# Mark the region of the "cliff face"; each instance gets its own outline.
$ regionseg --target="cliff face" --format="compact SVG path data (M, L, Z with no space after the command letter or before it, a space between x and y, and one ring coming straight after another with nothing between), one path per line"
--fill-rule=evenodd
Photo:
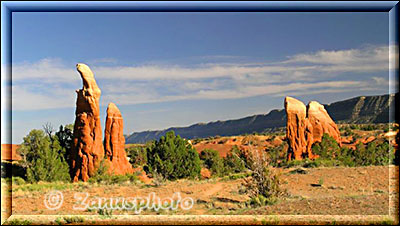
M260 133L268 129L286 126L286 112L282 109L280 110L273 110L267 114L256 115L234 120L220 121L196 124L186 127L175 127L164 130L152 131L136 132L126 137L126 143L144 143L150 140L158 139L168 131L173 130L182 137L189 139L198 138L202 138L219 135L222 136L230 136L256 132ZM382 95L380 96L363 96L332 103L324 106L331 118L337 123L385 123L389 122L389 106L394 110L394 105L395 95Z
M384 95L380 96L363 96L350 99L333 103L325 106L326 109L334 121L341 123L385 123L389 122L389 107L394 109L395 99L395 95Z

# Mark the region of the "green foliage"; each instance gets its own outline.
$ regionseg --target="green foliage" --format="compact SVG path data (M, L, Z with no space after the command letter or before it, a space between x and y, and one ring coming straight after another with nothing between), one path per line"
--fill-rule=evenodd
M339 165L352 167L357 166L380 165L387 165L393 163L395 158L394 153L394 149L390 147L388 140L381 143L379 143L376 141L371 142L366 145L360 142L356 144L356 148L355 150L345 147L340 148L337 142L326 134L324 134L321 142L313 143L312 149L313 153L317 154L321 157L313 161L310 160L300 161L300 163L293 161L290 163L291 165L298 164L303 164L303 166L310 162L314 162L315 166L339 166Z
M148 166L148 170L151 172L157 171L159 173L165 178L171 180L183 178L196 178L200 176L201 165L199 155L189 142L179 136L175 136L175 133L172 131L168 131L166 135L162 137L147 149Z
M22 185L26 183L24 179L20 177L12 177L12 184L18 185Z
M126 182L134 182L138 180L138 176L135 174L115 175L111 175L107 172L109 167L106 163L104 159L100 162L100 164L98 170L97 170L95 175L88 180L89 183L113 184L120 184Z
M224 162L222 158L221 158L219 154L216 150L206 149L200 153L200 158L203 162L206 168L207 168L212 171L212 175L219 176L220 176L223 174L224 168Z
M264 152L260 153L253 153L249 156L252 160L251 168L252 176L244 179L245 182L242 184L246 189L250 197L250 202L248 203L252 206L261 206L270 204L274 204L278 199L286 193L281 187L282 181L281 183L280 174L276 173L275 169L271 168L268 162L268 158L266 156Z
M73 129L74 125L73 124L69 124L64 126L62 125L60 125L59 130L55 134L62 149L61 148L61 153L66 161L68 162L69 160L69 153L71 149L72 145L73 137Z
M241 152L237 146L234 146L232 149L223 160L225 174L239 173L244 171L246 169L246 165L244 160L245 159L241 158Z
M12 219L14 220L7 220L5 223L4 221L5 225L32 225L32 222L28 220Z
M147 164L147 149L151 144L152 143L147 143L149 144L143 146L139 146L129 147L126 151L128 158L129 156L129 161L132 165L134 168L143 166Z
M335 139L334 139L327 134L325 133L322 138L321 141L322 142L317 142L313 144L312 148L312 152L315 154L319 155L321 159L330 159L338 155L340 151L340 148L338 144Z
M26 170L27 182L50 181L69 181L70 179L68 165L63 156L65 150L61 147L57 137L52 135L51 133L46 135L43 130L39 130L33 129L28 135L24 137L24 141L18 150L23 159L22 165Z
M387 141L382 142L384 143L379 144L375 141L373 141L365 145L360 142L356 145L356 150L350 153L351 156L354 156L354 161L356 166L380 165L387 165L393 163L394 157L394 149L390 147L389 142Z
M266 150L270 165L274 167L277 167L285 165L287 161L287 151L284 151L285 142L280 145L281 146L275 147L273 147L267 150Z
M77 216L74 216L70 217L63 217L63 219L67 224L76 223L82 223L84 222L84 218L82 217Z

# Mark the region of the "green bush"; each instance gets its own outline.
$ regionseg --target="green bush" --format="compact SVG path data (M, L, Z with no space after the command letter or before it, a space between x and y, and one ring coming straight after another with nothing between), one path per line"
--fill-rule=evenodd
M224 173L228 175L228 174L237 173L243 172L246 168L246 166L245 162L243 158L241 158L241 152L237 146L234 146L232 149L223 160L224 164Z
M56 181L70 181L69 167L64 158L65 149L61 147L57 137L50 134L46 135L43 130L39 130L33 129L28 135L23 138L24 141L18 151L23 159L22 165L26 170L26 177L28 182L49 181L47 182Z
M312 145L312 152L320 156L320 158L325 159L329 159L333 158L338 155L340 151L340 147L336 140L331 137L327 134L325 133L322 138L321 141L322 142L317 142Z
M143 166L147 164L147 147L152 145L149 143L143 146L139 146L131 147L126 150L127 156L129 157L129 161L132 165L134 168Z
M251 153L250 157L252 160L251 169L252 173L251 177L245 178L243 185L250 197L250 206L261 206L275 203L278 199L287 192L281 188L282 182L278 173L276 173L276 169L271 168L268 162L268 158L266 156L264 152L260 153Z
M22 185L26 183L24 179L20 177L12 177L12 184L18 185Z
M55 135L57 138L62 149L60 150L62 150L61 154L67 162L71 161L69 159L69 155L72 145L73 138L73 134L74 124L69 124L64 126L60 124L59 131L56 132Z
M199 155L189 142L183 139L178 135L176 137L174 131L168 131L166 135L162 137L147 149L148 166L148 170L152 172L156 171L161 174L164 178L173 180L183 178L196 178L200 176L201 165Z
M88 182L91 183L111 184L120 184L128 181L133 182L137 181L138 179L137 175L135 174L115 175L110 175L108 172L108 167L109 167L106 163L104 158L100 163L100 165L94 176L89 178Z
M270 165L274 167L277 167L285 165L287 161L287 151L284 150L285 142L280 145L281 146L275 147L273 147L267 150L266 150Z
M392 164L395 156L394 157L394 152L393 148L391 149L388 141L384 141L383 143L379 144L378 145L376 141L373 141L365 145L360 142L356 145L356 150L351 153L354 158L355 166L381 165L385 165Z
M200 158L207 169L211 170L213 176L221 176L223 173L224 166L224 162L222 158L221 158L219 154L216 150L206 149L200 153Z
M324 134L321 142L313 143L312 149L313 153L317 154L321 157L313 161L315 165L322 166L338 166L340 165L352 167L357 166L380 165L385 165L392 164L395 158L394 153L394 149L390 147L389 141L386 141L379 143L376 141L371 142L366 145L360 142L356 144L355 150L345 147L340 148L337 142L326 134ZM293 162L289 164L294 164L297 162ZM303 162L299 164L306 164ZM305 161L311 161L310 159Z

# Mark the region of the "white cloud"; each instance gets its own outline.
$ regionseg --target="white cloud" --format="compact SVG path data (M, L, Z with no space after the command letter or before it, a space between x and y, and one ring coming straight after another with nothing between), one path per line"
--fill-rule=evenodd
M315 93L338 92L354 89L375 89L387 86L388 82L382 76L378 76L379 72L386 73L389 67L389 48L384 46L371 46L360 49L329 51L324 50L313 53L297 54L284 61L261 63L257 62L220 64L202 64L191 67L185 67L178 65L165 65L117 66L96 66L101 62L113 64L117 62L113 58L93 60L96 64L91 66L97 81L102 90L101 105L107 105L110 101L120 104L129 104L146 103L190 99L227 99L248 97L262 95L286 95L294 93ZM12 69L13 93L13 110L26 110L68 107L74 107L76 95L74 90L81 88L81 80L75 69L75 65L66 65L59 59L44 59L38 62L14 64ZM353 73L353 75L336 81L330 81L334 78L338 78L345 73ZM377 75L371 76L371 71Z

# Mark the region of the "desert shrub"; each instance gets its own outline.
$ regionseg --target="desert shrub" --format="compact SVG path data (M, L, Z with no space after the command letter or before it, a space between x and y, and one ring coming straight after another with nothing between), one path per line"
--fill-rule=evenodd
M277 167L285 165L287 161L287 151L284 150L285 142L280 145L281 146L275 147L273 147L267 150L266 150L270 165L274 167Z
M22 185L26 183L24 179L20 177L12 177L12 184L18 185Z
M28 220L16 219L11 219L13 220L8 220L3 223L6 225L32 225L32 222Z
M94 176L90 177L88 181L90 183L113 184L119 184L130 181L130 182L134 182L138 180L138 178L136 174L135 173L131 174L119 175L112 175L108 173L108 172L109 167L104 158L100 163L99 167L96 172Z
M340 151L340 147L336 140L331 137L327 134L325 133L322 138L321 141L322 142L317 142L312 145L312 152L320 156L320 158L326 159L330 159L333 158L338 155Z
M325 133L321 141L316 143L312 146L313 153L320 155L320 158L314 160L314 163L319 166L338 166L340 165L352 167L357 166L380 165L387 165L393 163L394 157L394 150L390 146L388 141L386 141L379 143L376 141L371 142L366 145L360 142L356 144L355 150L345 147L340 148L336 141L332 138Z
M73 216L71 217L63 217L63 219L67 224L78 223L82 223L84 222L84 218L83 217Z
M158 173L162 174L164 178L172 180L182 178L195 178L200 176L200 172L201 168L199 155L189 142L179 136L175 136L175 133L172 131L168 131L166 135L162 137L147 149L147 153L148 163L147 165L150 172L157 170Z
M352 130L357 129L357 130L360 129L358 125L354 124L351 124L350 127Z
M212 175L219 176L221 176L223 172L224 166L224 162L222 158L221 158L219 154L216 150L208 149L204 149L200 154L200 158L205 166L207 168L212 171Z
M250 205L261 206L275 203L279 198L285 194L285 191L281 187L282 182L281 181L280 176L275 169L269 166L268 159L264 152L260 153L251 153L250 158L252 159L251 170L252 172L251 177L245 178L243 185L247 191L250 197Z
M224 166L224 174L229 175L227 174L238 173L242 172L246 169L246 165L245 162L243 158L241 158L241 152L237 146L234 146L232 149L223 160Z
M350 127L348 126L347 125L344 129L344 136L353 136L354 134L354 133Z
M63 151L61 153L64 158L68 163L69 159L69 153L71 149L72 145L73 138L73 134L74 124L70 124L63 126L64 125L60 125L59 129L55 134Z
M360 142L356 145L356 150L351 153L354 158L355 166L381 165L387 165L393 163L394 158L395 158L393 149L391 149L388 141L384 141L383 143L379 144L378 145L376 141L373 141L365 145Z
M151 146L151 143L149 143L143 146L139 146L129 147L126 151L128 158L129 156L129 161L134 168L146 165L147 163L147 150L148 146Z
M23 160L22 165L26 170L26 177L28 182L49 181L70 181L69 171L69 167L64 158L65 150L61 147L57 137L52 135L51 133L46 135L43 130L39 130L33 129L28 135L23 138L24 141L18 150Z

